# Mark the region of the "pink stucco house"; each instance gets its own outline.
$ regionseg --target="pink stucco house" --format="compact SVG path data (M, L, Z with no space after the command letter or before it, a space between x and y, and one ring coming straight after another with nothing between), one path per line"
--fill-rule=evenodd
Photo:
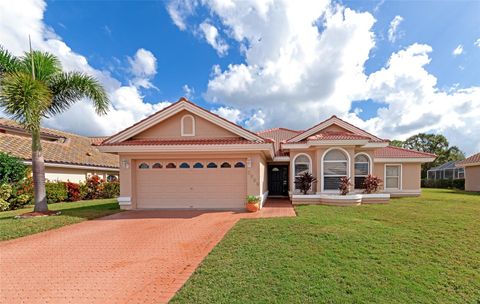
M381 191L392 196L415 196L420 194L420 172L422 163L433 161L436 155L389 146L389 142L356 127L334 116L304 131L277 128L255 133L216 115L183 98L177 102L118 133L105 140L99 147L100 151L119 154L120 164L121 195L119 201L123 209L159 208L238 209L244 208L246 195L258 195L262 202L269 196L284 196L298 202L299 193L294 184L295 177L302 172L308 171L318 178L318 183L313 186L308 197L311 201L320 201L327 196L338 194L339 177L350 176L354 184L354 191L361 193L360 185L366 175L373 174L385 181Z
M458 167L464 167L465 185L465 191L476 191L480 192L480 153L477 153L463 160L456 163Z

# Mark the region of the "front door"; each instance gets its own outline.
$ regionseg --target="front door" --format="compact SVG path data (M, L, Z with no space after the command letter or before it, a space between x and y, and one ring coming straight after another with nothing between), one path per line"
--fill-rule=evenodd
M269 195L276 196L288 196L288 165L269 165L268 170L268 175Z

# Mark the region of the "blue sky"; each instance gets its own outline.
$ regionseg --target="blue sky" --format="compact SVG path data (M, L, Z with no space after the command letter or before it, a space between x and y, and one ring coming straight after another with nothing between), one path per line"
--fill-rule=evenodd
M34 47L57 53L67 67L92 73L106 83L113 102L113 110L107 125L88 127L102 121L84 107L79 106L62 116L45 122L49 126L85 134L110 134L119 130L185 95L195 102L253 130L279 126L303 129L333 114L386 138L405 138L420 131L446 134L452 143L458 145L468 153L479 150L480 80L480 1L304 1L302 9L292 1L245 0L228 6L218 0L120 1L58 1L29 0L21 4L10 4L2 8L4 23L0 20L1 43L18 53L26 46L24 36L31 33ZM141 55L148 57L154 71L141 70ZM148 83L141 86L139 79Z

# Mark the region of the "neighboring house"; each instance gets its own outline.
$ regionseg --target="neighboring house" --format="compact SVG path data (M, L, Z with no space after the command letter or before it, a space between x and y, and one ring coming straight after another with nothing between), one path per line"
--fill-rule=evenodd
M91 138L60 131L46 128L41 128L41 135L42 145L45 164L45 175L48 180L54 181L58 180L63 181L79 182L85 181L86 177L96 174L103 178L110 180L118 178L119 166L118 156L100 152L95 145L106 138L98 137ZM0 152L4 152L23 160L25 164L31 166L31 135L26 131L17 122L4 118L0 118Z
M451 161L435 167L427 171L427 178L430 179L436 180L443 179L464 179L464 168L458 167L455 165L460 161Z
M301 172L309 171L320 180L312 189L312 193L338 193L339 178L343 176L350 176L355 183L355 189L361 192L361 182L370 172L385 181L383 191L395 196L420 195L420 175L422 163L433 161L436 155L389 146L389 142L364 131L334 116L305 131L297 131L281 128L255 133L245 129L182 98L177 102L107 139L98 147L102 151L120 155L120 175L121 191L119 202L123 209L148 208L160 208L239 209L244 208L246 194L260 196L263 202L268 195L278 196L296 193L294 180Z
M465 171L465 191L480 191L480 153L477 153L457 163L457 166L463 167Z

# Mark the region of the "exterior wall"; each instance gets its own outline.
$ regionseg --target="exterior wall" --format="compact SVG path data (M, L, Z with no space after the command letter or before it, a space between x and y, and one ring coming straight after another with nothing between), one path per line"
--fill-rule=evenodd
M323 129L316 133L315 134L315 135L320 133L331 132L342 132L353 133L335 124L333 124Z
M397 190L390 189L386 190L384 189L385 177L385 163L375 163L374 170L374 175L382 179L384 182L381 189L385 192L391 193L391 197L406 196L416 196L420 195L421 191L421 163L387 163L390 165L401 165L401 188Z
M106 179L108 175L113 175L118 176L118 172L110 171L105 171L99 170L99 171L88 169L61 168L57 167L50 167L46 166L45 169L45 176L47 180L52 181L61 181L66 182L68 181L76 183L83 182L86 180L87 176L93 175L97 175L102 178Z
M229 137L239 138L239 136L202 118L187 111L182 111L150 128L140 133L133 137L135 139L151 139L155 138L174 139L212 138ZM194 117L195 121L195 136L181 136L181 120L184 115L190 115ZM186 123L186 128L189 128Z
M216 153L134 153L120 153L120 194L119 203L123 209L133 209L137 208L136 199L136 169L139 164L138 160L143 160L147 159L156 160L179 160L192 162L196 160L202 161L213 160L238 160L244 162L247 170L246 175L246 179L247 195L255 195L260 196L266 191L268 191L267 180L267 167L265 157L259 153L235 153L220 152ZM129 166L124 166L126 162Z
M465 167L465 190L468 191L480 191L480 165L478 166L471 166Z

